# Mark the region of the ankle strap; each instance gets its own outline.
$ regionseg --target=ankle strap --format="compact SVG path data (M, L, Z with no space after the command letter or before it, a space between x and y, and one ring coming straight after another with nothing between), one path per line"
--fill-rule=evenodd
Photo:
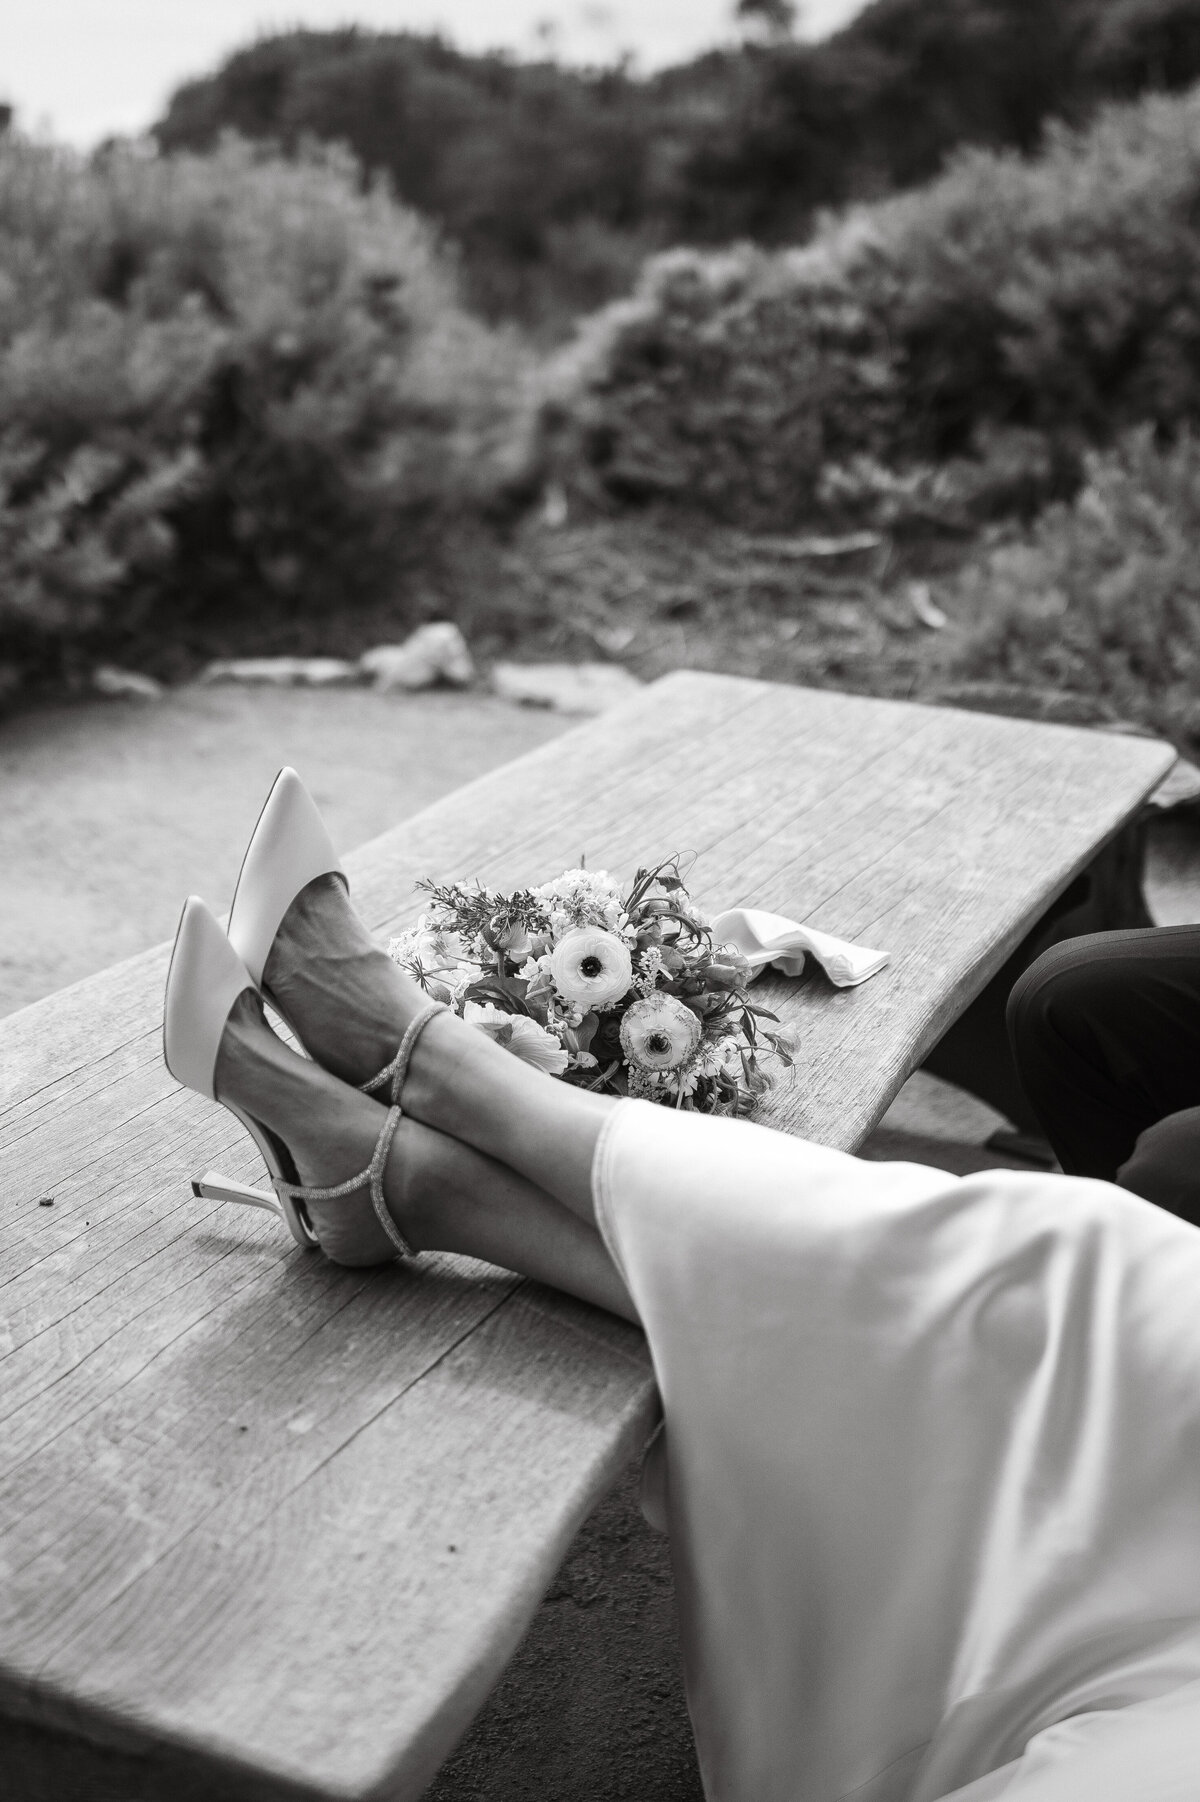
M413 1249L398 1228L387 1207L383 1186L383 1176L392 1142L402 1115L400 1106L392 1105L379 1134L370 1164L363 1172L337 1185L321 1188L289 1183L279 1178L273 1179L275 1189L279 1194L301 1202L321 1202L335 1200L351 1195L364 1187L368 1188L373 1209L386 1235L400 1256L412 1257Z
M414 1047L421 1032L435 1014L447 1010L444 1003L432 1000L409 1024L402 1037L396 1054L370 1082L359 1085L363 1093L371 1094L390 1081L389 1100L393 1107L397 1105Z

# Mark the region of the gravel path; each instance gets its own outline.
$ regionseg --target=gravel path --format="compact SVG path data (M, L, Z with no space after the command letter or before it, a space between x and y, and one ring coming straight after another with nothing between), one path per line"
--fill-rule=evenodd
M354 688L327 691L181 687L157 703L94 702L32 711L0 723L0 1015L172 936L185 894L197 891L222 913L229 904L242 852L271 781L281 764L291 763L303 773L324 812L336 844L351 850L483 772L543 742L573 723L561 716L451 691L397 697Z

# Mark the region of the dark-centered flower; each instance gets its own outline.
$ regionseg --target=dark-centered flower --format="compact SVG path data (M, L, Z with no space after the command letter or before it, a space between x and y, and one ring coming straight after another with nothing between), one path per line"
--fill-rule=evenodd
M551 956L551 972L555 988L564 1001L588 1009L601 1009L611 1006L627 993L633 981L632 959L629 949L622 939L602 929L585 927L567 933L556 946Z
M653 1072L677 1069L694 1055L701 1037L701 1024L696 1015L674 996L658 992L633 1004L622 1019L620 1031L621 1044L629 1061L640 1069Z

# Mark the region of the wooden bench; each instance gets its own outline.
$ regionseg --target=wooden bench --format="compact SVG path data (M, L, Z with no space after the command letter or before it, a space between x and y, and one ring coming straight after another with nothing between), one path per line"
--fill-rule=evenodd
M248 1146L225 1114L176 1089L160 1064L159 1009L167 955L160 948L25 1010L0 1025L0 1786L11 1801L417 1797L457 1741L510 1656L578 1525L646 1438L657 1406L642 1337L619 1321L488 1268L437 1256L417 1268L348 1273L298 1249L267 1219L191 1199L187 1178L206 1163L254 1177ZM857 991L769 979L761 993L800 1029L799 1077L763 1109L772 1124L848 1150L859 1146L903 1082L1053 900L1134 812L1173 760L1159 743L713 676L681 673L408 821L348 859L355 897L376 930L395 930L419 911L416 877L459 875L503 887L547 878L580 858L625 874L647 858L694 850L693 892L710 907L756 902L894 953L889 969Z

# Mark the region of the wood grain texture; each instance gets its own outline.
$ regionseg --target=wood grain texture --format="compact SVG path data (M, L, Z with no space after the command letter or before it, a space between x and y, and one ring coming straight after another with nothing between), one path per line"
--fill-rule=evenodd
M646 1433L656 1406L645 1344L627 1325L481 1265L435 1257L416 1270L342 1271L294 1248L270 1220L190 1198L187 1177L206 1163L255 1177L253 1150L228 1115L176 1090L161 1065L157 1027L167 953L159 949L24 1010L0 1025L0 1713L97 1744L96 1762L137 1753L167 1760L172 1794L210 1779L223 1802L252 1797L417 1797L496 1679L579 1522ZM474 877L501 887L543 880L580 858L622 874L672 851L695 853L692 890L711 910L749 901L893 951L890 968L857 991L769 980L758 988L800 1031L798 1080L772 1094L764 1118L846 1150L860 1144L903 1080L1049 903L1166 772L1173 753L1148 741L684 673L433 807L348 859L355 898L375 929L395 930L419 912L419 875Z

